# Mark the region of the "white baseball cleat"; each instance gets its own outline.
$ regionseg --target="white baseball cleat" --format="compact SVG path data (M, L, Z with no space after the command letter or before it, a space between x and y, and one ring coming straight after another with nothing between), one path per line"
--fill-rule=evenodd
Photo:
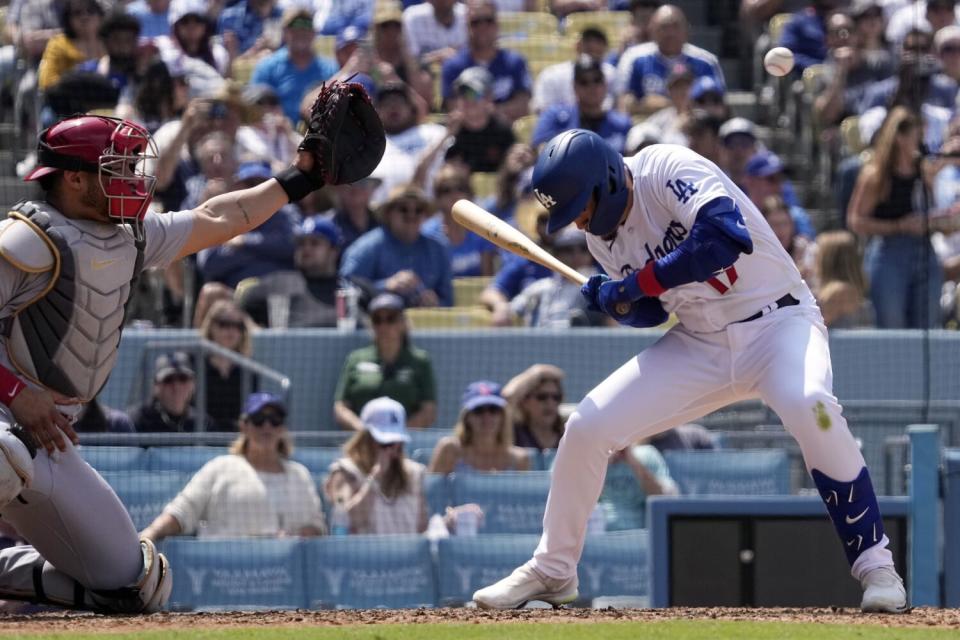
M906 593L901 579L894 568L885 566L871 570L861 578L861 584L864 590L861 606L861 610L866 613L904 613L907 609Z
M515 570L511 575L492 585L474 592L473 599L480 609L516 609L533 600L545 602L555 607L572 602L578 597L578 579L576 575L565 580L551 579L544 576L527 565L523 565Z

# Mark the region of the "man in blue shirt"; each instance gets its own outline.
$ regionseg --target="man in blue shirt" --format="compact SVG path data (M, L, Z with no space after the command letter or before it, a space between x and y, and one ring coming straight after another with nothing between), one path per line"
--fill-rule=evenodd
M284 47L258 63L253 72L251 84L267 84L274 89L280 99L285 114L294 124L300 120L299 109L300 103L307 90L334 75L338 70L336 63L331 60L317 56L313 49L314 34L312 13L304 9L291 8L285 12L282 19Z
M535 148L567 129L582 128L592 130L603 138L620 153L623 153L627 133L632 125L631 119L625 114L618 111L605 109L606 83L602 62L586 54L581 54L575 62L573 74L574 91L577 103L573 105L558 104L548 107L538 119L531 142Z
M205 282L220 282L229 287L236 287L239 282L246 278L263 276L276 271L293 269L294 235L300 223L300 214L294 205L286 204L278 212L254 230L237 236L228 242L201 251L197 257L198 271ZM270 165L265 162L247 162L240 165L233 177L232 190L249 188L270 179L272 172Z
M317 31L323 35L336 35L349 26L355 27L364 32L369 30L373 17L375 4L374 0L315 0L314 4L315 12L314 24Z
M707 76L712 77L721 87L725 86L722 70L715 55L688 42L688 23L684 14L677 6L665 5L655 11L650 22L652 41L638 45L633 49L632 63L625 53L625 64L630 65L623 70L624 94L621 99L621 108L624 112L648 115L669 105L666 87L666 82L672 68L679 62L690 70L695 79Z
M468 44L443 63L441 73L442 95L447 102L454 96L454 82L463 71L470 67L481 66L487 69L493 77L493 98L500 116L508 123L529 114L529 102L532 91L532 82L525 59L519 53L497 47L498 28L496 6L492 0L476 0L467 5Z
M422 189L412 184L396 186L379 210L383 226L366 233L347 249L341 261L340 276L354 280L363 279L379 291L388 291L401 295L409 306L452 306L453 298L450 254L446 246L440 241L423 233L420 227L431 211L430 203Z
M468 168L459 163L446 163L436 172L433 184L437 214L425 222L421 228L422 232L436 238L448 246L450 253L453 278L493 275L494 259L497 253L497 247L481 236L465 228L455 221L452 216L452 208L455 202L460 199L473 200L474 195L470 183L470 173Z
M137 80L137 45L141 27L139 22L134 16L115 11L105 17L99 30L98 35L107 53L104 57L86 61L76 67L77 71L96 73L107 77L118 90L126 102L132 101L133 95L132 86Z
M224 9L220 17L217 31L224 39L224 45L230 50L229 44L235 37L236 51L230 52L237 55L243 55L253 48L259 51L277 47L277 42L270 43L264 33L267 23L279 24L282 11L276 5L276 0L246 0L238 3L231 7Z
M824 62L827 54L826 37L826 18L839 4L838 0L814 0L811 6L794 14L785 25L778 44L789 49L794 53L796 74L802 74L807 67Z
M492 283L485 288L481 295L481 303L491 310L493 326L511 326L513 322L513 314L510 308L510 302L527 286L540 279L548 277L553 273L549 269L524 257L503 251L502 256L502 264ZM545 211L536 219L536 236L539 240L538 244L549 251L551 239L546 231L547 215Z
M141 26L140 35L144 38L154 38L169 35L171 26L168 19L168 11L171 0L137 0L126 7L126 12L137 18Z

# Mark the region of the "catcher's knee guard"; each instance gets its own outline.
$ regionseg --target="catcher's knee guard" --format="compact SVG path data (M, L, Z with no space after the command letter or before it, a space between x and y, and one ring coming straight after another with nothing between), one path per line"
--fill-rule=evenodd
M119 613L153 613L159 611L166 605L172 590L172 574L166 557L156 549L154 542L146 538L141 538L140 542L144 565L142 572L133 585L114 590L90 590L91 599L96 603L96 609Z
M0 458L0 506L5 505L18 496L24 488L29 486L32 482L34 469L33 458L36 454L36 450L28 445L25 436L21 436L18 427L0 427Z

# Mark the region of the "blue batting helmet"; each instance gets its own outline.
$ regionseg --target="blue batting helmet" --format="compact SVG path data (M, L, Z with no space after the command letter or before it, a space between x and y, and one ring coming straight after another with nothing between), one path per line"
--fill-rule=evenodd
M572 129L555 136L544 145L534 168L532 182L534 194L549 213L547 232L553 233L572 223L580 215L592 196L596 195L596 208L586 229L593 235L604 236L614 231L627 205L628 192L622 156L596 133L582 129Z

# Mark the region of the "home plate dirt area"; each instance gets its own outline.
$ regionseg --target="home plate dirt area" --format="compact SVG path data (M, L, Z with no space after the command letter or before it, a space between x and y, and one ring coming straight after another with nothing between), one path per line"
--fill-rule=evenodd
M587 609L530 609L515 611L482 611L470 608L437 608L413 610L288 611L268 612L194 613L162 613L145 616L106 616L93 614L52 612L29 615L0 615L0 633L74 633L123 632L227 627L286 626L328 626L424 623L460 623L491 624L507 622L520 623L579 623L625 621L650 622L673 620L735 620L901 627L956 629L960 632L960 609L917 608L903 615L865 615L854 609L826 608L792 609L718 608L620 609L599 610Z

